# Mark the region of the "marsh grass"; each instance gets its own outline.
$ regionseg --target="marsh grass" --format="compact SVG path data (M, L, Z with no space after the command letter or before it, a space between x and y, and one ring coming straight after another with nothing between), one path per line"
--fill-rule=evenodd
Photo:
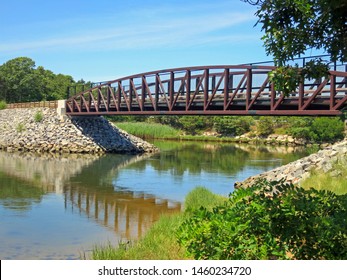
M339 195L347 194L347 158L341 159L333 165L333 171L327 173L315 171L311 172L310 177L306 179L300 184L303 188L308 189L312 187L318 190L329 190Z
M179 131L167 125L157 124L159 123L131 122L122 122L120 123L116 123L116 126L123 130L124 130L129 133L142 138L151 139L175 139L179 137Z
M185 201L185 211L180 213L168 215L163 215L149 230L142 239L125 243L121 243L118 247L108 244L104 246L95 246L92 252L91 259L115 260L170 260L187 259L186 252L184 248L178 244L176 234L178 227L189 217L190 212L203 206L211 209L215 206L224 202L228 198L214 194L203 187L198 187L188 194Z

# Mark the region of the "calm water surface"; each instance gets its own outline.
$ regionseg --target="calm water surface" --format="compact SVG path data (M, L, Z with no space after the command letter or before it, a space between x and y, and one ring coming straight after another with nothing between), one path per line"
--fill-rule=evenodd
M94 245L110 243L116 245L120 242L141 237L151 225L163 213L181 211L185 195L196 186L204 186L216 193L227 196L233 189L234 182L279 166L307 155L310 151L291 148L188 142L158 142L153 143L161 148L161 152L154 155L133 156L129 155L108 155L104 156L84 155L61 156L53 155L13 154L0 151L0 259L76 259L88 257Z

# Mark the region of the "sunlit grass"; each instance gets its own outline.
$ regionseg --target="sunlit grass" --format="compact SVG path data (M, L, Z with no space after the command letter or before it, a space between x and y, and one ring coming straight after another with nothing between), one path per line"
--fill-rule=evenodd
M124 130L129 133L142 138L153 139L169 139L178 138L179 136L179 131L167 125L164 125L156 123L134 122L122 122L120 123L116 123L116 126L123 130Z
M185 202L185 207L186 211L178 214L164 215L153 225L142 239L121 244L117 248L109 244L105 246L96 246L92 253L92 259L117 260L144 260L148 259L157 260L170 260L187 259L185 249L177 243L176 232L181 223L190 215L190 212L203 206L210 209L219 204L223 203L227 198L214 194L205 188L201 187L197 187L187 195Z
M334 163L332 171L327 173L319 171L313 171L310 176L310 177L303 181L300 185L306 189L310 188L314 188L318 190L329 190L339 195L346 194L347 192L347 158L339 160L335 165Z

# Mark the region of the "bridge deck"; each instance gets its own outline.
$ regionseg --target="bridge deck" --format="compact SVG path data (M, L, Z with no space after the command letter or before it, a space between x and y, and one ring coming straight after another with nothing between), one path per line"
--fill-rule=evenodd
M144 73L104 83L80 93L67 100L67 114L72 115L167 115L339 115L347 105L347 71L330 71L329 77L313 81L306 81L298 87L297 91L286 96L282 93L275 91L274 85L269 82L268 73L275 67L265 66L238 65L240 66L209 66L173 69Z

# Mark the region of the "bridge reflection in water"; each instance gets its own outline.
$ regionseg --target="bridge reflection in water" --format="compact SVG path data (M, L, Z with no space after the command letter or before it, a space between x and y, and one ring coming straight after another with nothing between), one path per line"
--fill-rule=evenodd
M114 230L120 237L128 240L141 237L148 228L159 218L161 214L180 211L181 207L180 203L173 203L166 200L159 200L154 197L148 196L144 194L129 191L109 193L99 193L91 190L71 188L65 192L66 208L74 212L78 212L85 215L90 219L92 219L103 226Z
M150 194L114 187L112 182L120 169L143 159L148 155L109 155L105 156L87 155L43 155L7 153L0 151L0 172L28 183L43 190L41 198L46 194L52 193L63 195L65 210L85 217L103 227L115 232L115 239L120 240L136 239L142 236L149 227L155 221L164 213L171 213L181 210L181 203L158 198ZM8 197L0 197L0 203L4 206L9 205ZM40 203L37 197L33 197L30 203L35 204ZM31 208L27 206L15 210L24 212ZM16 190L11 197L16 198ZM26 202L30 201L30 197L26 197ZM5 184L2 188L6 188Z

